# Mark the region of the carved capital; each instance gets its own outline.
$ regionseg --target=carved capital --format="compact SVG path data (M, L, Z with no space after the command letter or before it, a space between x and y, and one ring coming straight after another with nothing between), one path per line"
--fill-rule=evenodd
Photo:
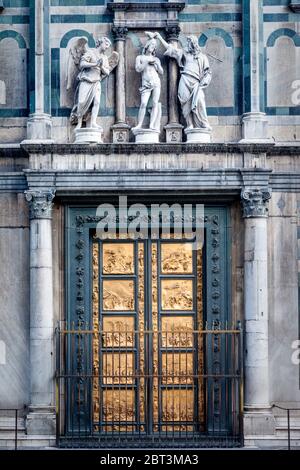
M125 41L128 32L128 28L121 26L113 26L112 29L112 33L115 41Z
M181 30L179 26L180 25L171 25L173 26L168 26L165 28L166 38L168 42L173 41L177 41Z
M258 217L268 217L268 202L271 197L271 188L244 188L241 192L241 199L243 211L243 218Z
M52 215L52 208L53 204L52 202L54 198L55 194L55 190L51 189L45 191L41 191L31 190L25 191L25 197L28 203L29 203L30 219L51 219Z

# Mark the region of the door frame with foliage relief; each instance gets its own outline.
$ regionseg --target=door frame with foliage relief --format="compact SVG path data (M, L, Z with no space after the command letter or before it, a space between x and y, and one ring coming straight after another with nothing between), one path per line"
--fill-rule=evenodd
M228 253L228 212L226 207L205 206L205 243L202 251L193 251L185 260L186 272L176 272L174 244L180 249L179 240L128 240L98 241L95 230L98 221L95 208L69 206L67 210L67 317L58 330L57 353L58 445L83 446L88 442L99 447L120 445L127 446L155 445L200 447L212 445L229 446L242 445L241 409L242 397L242 336L239 327L230 323L230 261ZM103 261L108 252L116 260L112 247L123 250L121 243L127 247L127 259L116 268L111 261L103 269ZM176 322L184 316L193 322L193 327L177 329ZM119 302L120 293L132 289L132 297L124 300ZM181 286L183 305L176 303L177 290ZM107 292L105 303L103 307L103 292ZM165 250L169 262L164 264ZM181 240L187 247L190 242ZM175 289L176 295L169 295Z

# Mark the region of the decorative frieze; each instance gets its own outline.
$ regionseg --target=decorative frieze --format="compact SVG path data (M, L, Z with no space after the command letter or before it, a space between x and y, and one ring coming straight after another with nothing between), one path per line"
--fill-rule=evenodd
M258 217L268 217L268 201L271 197L271 188L244 188L241 192L241 199L243 210L243 218Z
M45 191L39 191L31 190L25 191L25 197L29 205L29 209L30 219L52 219L52 208L53 204L52 202L54 198L55 194L55 189L50 189Z

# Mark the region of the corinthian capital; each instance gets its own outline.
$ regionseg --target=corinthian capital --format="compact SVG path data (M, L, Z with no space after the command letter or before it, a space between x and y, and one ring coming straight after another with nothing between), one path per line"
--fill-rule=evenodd
M52 208L53 204L52 202L54 198L55 194L55 189L44 190L31 190L25 191L25 197L28 203L29 203L30 219L51 219L52 215Z
M171 41L178 40L179 35L181 30L179 26L180 25L168 25L165 29L166 37L168 42Z
M128 30L126 27L120 26L113 26L112 29L112 33L115 41L125 41L127 36Z
M243 218L258 217L268 217L268 202L271 197L271 189L267 188L244 188L241 192L241 199L243 210Z

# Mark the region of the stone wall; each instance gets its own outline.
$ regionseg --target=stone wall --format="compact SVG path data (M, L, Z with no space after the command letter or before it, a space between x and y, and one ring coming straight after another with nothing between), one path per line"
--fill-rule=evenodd
M29 382L30 378L29 361L29 233L28 210L23 193L1 193L0 200L0 280L1 318L0 339L5 350L5 356L0 364L1 379L0 384L0 407L23 408L29 401Z
M213 80L207 91L207 103L210 120L214 130L213 141L238 141L241 137L241 118L246 91L243 83L248 72L243 64L243 56L247 52L242 42L242 27L243 17L242 2L237 0L199 2L189 0L178 16L181 33L179 38L185 45L185 34L196 34L203 50L218 58L223 62L210 58ZM289 0L272 1L266 0L262 3L260 25L263 34L260 53L263 64L260 73L262 107L269 117L268 137L281 141L299 140L299 78L297 74L300 58L299 53L300 37L298 33L298 16L289 9ZM32 7L29 0L7 1L0 15L0 58L2 65L0 72L0 137L2 142L19 142L26 137L26 117L33 111L34 93L32 89L33 72L31 48L35 38ZM70 46L80 36L87 36L91 46L97 36L105 34L112 38L113 12L108 9L105 1L49 1L49 15L46 19L49 23L49 61L46 74L50 77L50 111L53 117L53 139L58 142L71 142L74 138L68 119L73 99L72 93L66 93L66 72ZM131 28L126 41L126 110L128 125L133 126L136 122L139 94L137 90L140 78L133 68L135 55L140 51L145 38L140 30ZM111 140L110 128L114 122L115 94L114 75L103 83L100 115L99 120L105 131L105 143ZM158 54L162 61L165 72L162 97L163 113L162 125L167 123L167 62L161 49ZM153 17L163 14L153 12ZM166 139L162 130L161 140ZM133 22L136 14L131 12Z

